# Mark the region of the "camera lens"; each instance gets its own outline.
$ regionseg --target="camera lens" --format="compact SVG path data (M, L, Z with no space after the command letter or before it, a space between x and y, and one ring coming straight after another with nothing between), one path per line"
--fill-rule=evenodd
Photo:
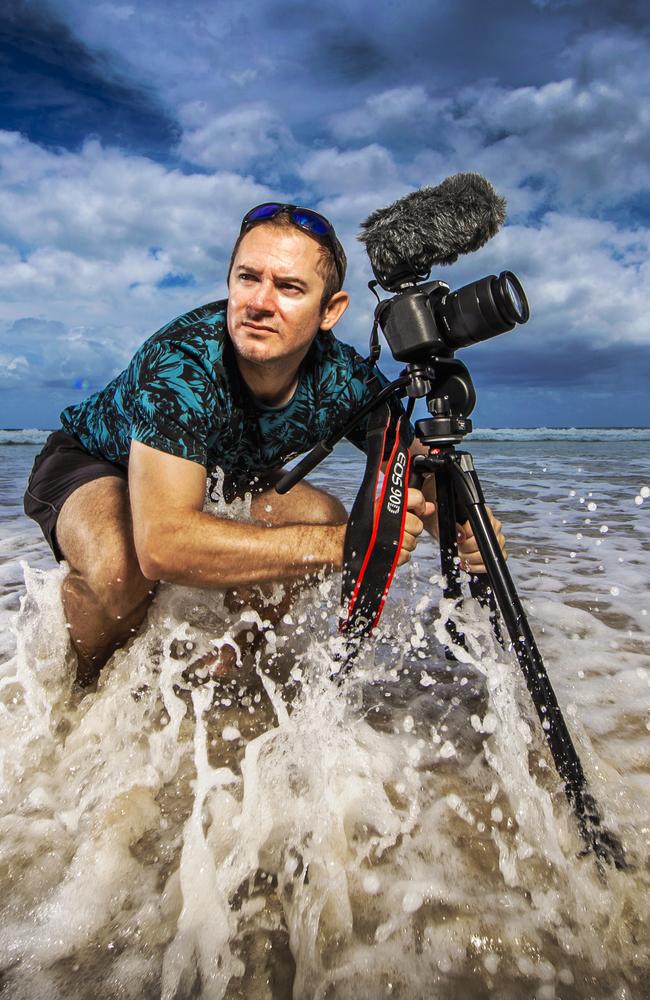
M508 271L503 271L498 278L498 289L495 299L500 298L500 303L504 318L508 318L513 323L525 323L528 319L530 314L527 300L522 286L516 275Z
M515 274L506 270L498 276L491 275L465 286L434 301L430 300L439 333L449 348L453 350L486 340L513 329L516 324L525 323L530 315L528 303L522 286Z

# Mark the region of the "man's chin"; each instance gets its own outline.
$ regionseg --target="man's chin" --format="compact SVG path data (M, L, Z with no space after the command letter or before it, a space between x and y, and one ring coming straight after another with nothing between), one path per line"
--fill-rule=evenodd
M243 360L252 364L263 364L278 360L276 353L272 348L270 344L247 342L243 344L234 343L235 351Z

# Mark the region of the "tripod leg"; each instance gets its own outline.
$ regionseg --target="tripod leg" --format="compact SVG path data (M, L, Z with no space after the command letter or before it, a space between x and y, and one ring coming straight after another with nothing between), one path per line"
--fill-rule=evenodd
M445 582L443 593L445 598L460 602L462 597L461 580L461 565L458 556L458 543L456 533L456 523L466 523L469 517L464 504L456 495L447 463L439 462L434 469L436 488L436 503L438 518L439 540L441 569ZM503 640L499 623L495 599L486 574L470 578L470 591L473 597L490 609L490 621L497 641L503 646ZM454 643L464 646L464 637L453 621L449 621L446 626L451 638ZM415 470L411 474L409 485L421 489L423 477L415 464ZM448 649L446 653L448 659L455 659L452 651Z
M438 515L439 536L441 569L445 578L444 597L456 600L461 597L460 569L457 546L455 500L453 487L447 467L442 465L435 470L436 494L436 500Z
M456 530L455 495L449 471L445 464L436 464L434 471L436 487L436 503L438 520L441 571L444 578L444 597L458 603L462 597L460 565L458 557ZM445 625L453 644L464 646L464 637L453 620L449 619ZM409 486L422 489L423 476L418 470L418 466L414 462L409 480ZM451 649L446 648L446 657L450 660L456 659Z
M470 523L479 547L491 586L542 726L558 772L564 783L566 795L576 814L581 834L589 849L594 851L599 864L606 862L623 869L626 865L622 846L616 837L601 827L601 819L597 804L588 789L583 769L560 709L534 638L490 521L479 481L470 454L458 453L450 457L448 463L457 493L468 512Z

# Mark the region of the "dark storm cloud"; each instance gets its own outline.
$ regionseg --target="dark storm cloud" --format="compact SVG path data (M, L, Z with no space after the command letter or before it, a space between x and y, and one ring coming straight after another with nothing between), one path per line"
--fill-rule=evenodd
M292 3L281 3L259 8L269 29L276 32L277 47L284 48L283 39L304 36L304 69L334 83L351 80L371 83L381 73L382 87L426 80L448 93L453 87L485 75L497 79L506 79L515 85L541 81L541 64L548 73L549 60L554 63L558 54L558 32L568 36L576 25L576 12L569 10L555 13L552 19L532 3L523 4L518 0L502 0L495 4L486 4L481 0L467 0L461 4L414 3L383 5L380 17L373 3L362 2L353 6L335 3L319 9L309 8L309 18Z
M626 26L645 35L650 34L650 25L648 19L648 7L647 0L621 0L621 2L612 2L612 0L576 0L572 5L579 15L582 27L586 30L595 26L607 25ZM555 10L556 6L554 2L551 6Z
M533 330L529 333L523 328L496 340L461 351L460 356L477 380L493 387L505 387L520 384L536 388L557 388L564 392L587 387L616 393L641 384L650 377L650 351L647 346L627 344L611 344L604 346L573 338L569 340L540 338L535 342Z
M74 37L68 27L40 4L11 0L0 7L0 100L2 107L1 126L6 129L19 131L43 145L75 147L91 134L108 143L155 155L174 140L175 130L172 122L163 112L152 95L119 79L113 67L97 52L91 53Z
M354 39L343 39L336 34L327 39L321 39L319 43L327 55L327 66L333 70L346 81L357 82L382 73L385 65L384 55L379 47L375 45L368 39L361 36Z

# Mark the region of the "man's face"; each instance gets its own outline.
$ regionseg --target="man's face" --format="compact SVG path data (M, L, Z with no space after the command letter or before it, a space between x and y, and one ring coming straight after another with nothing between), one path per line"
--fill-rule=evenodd
M240 243L229 280L228 329L237 353L244 361L254 365L270 365L283 361L290 365L300 363L321 325L329 325L320 307L325 282L318 268L321 260L317 242L294 227L287 228L261 224L251 229Z

